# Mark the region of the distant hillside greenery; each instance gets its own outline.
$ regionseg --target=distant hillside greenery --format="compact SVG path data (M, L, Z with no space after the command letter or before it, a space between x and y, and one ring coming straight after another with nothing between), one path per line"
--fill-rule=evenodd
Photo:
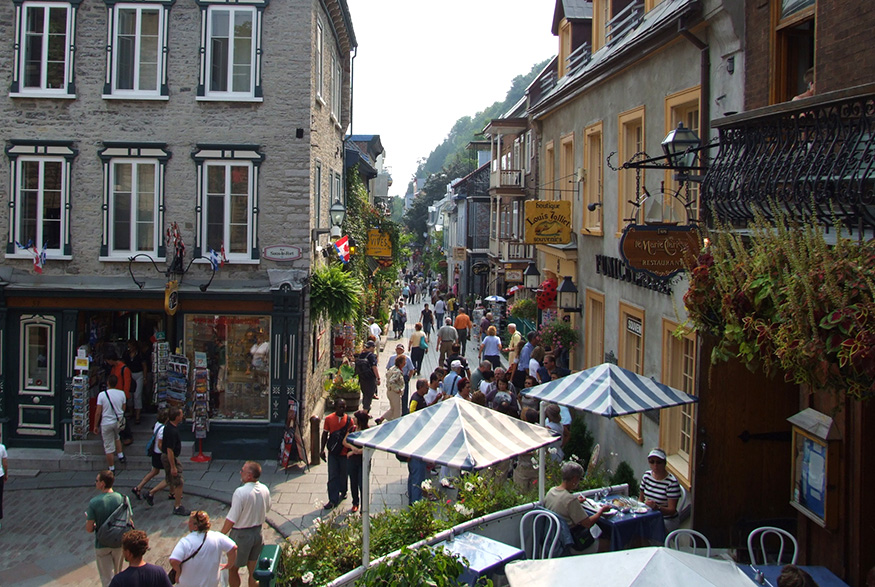
M492 119L499 118L523 97L525 90L550 60L546 60L533 66L527 74L515 77L504 100L500 102L496 102L472 116L462 117L456 121L445 140L433 150L429 156L421 162L415 176L428 178L421 192L422 197L415 200L410 208L404 215L404 221L411 233L418 236L425 232L428 206L445 194L448 182L474 171L476 164L476 154L468 151L465 146L471 141L483 138L479 134ZM408 185L408 194L412 189L412 180Z

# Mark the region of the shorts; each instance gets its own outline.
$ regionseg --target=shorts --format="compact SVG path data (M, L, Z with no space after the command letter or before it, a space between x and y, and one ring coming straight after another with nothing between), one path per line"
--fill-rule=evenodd
M161 453L153 453L151 459L151 466L155 469L159 471L163 470L164 467L162 461L161 457Z
M261 525L241 529L233 528L229 531L229 536L237 545L237 553L238 567L245 566L245 564L238 564L243 561L257 561L260 555L263 546L262 531Z
M113 454L116 449L116 443L119 439L119 431L118 422L114 422L113 424L107 425L101 427L101 436L103 441L104 451L105 454Z
M165 479L168 485L168 489L172 491L183 484L184 482L181 465L178 459L176 459L177 476L173 476L171 473L171 468L169 459L166 453L162 453L161 458L162 463L165 474Z

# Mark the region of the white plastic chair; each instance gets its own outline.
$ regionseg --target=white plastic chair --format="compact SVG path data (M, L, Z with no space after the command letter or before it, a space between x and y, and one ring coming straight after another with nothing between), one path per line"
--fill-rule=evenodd
M520 538L521 548L525 551L527 559L549 559L561 553L562 548L559 542L561 534L561 527L562 521L554 512L544 509L537 509L526 513L520 521ZM527 540L526 529L529 521L530 532L528 535L531 540Z
M754 565L758 564L755 556L754 541L759 534L759 547L763 554L763 564L768 564L766 547L765 546L765 538L770 535L776 536L780 541L780 549L776 561L780 565L785 549L785 539L788 539L792 545L792 557L788 564L795 564L797 559L798 543L794 536L785 530L775 527L765 526L752 530L747 538L747 543L751 564Z
M671 532L666 538L664 544L665 548L671 548L677 550L681 550L681 542L684 541L692 548L692 553L698 556L699 543L699 539L704 543L705 557L711 558L711 546L709 541L706 536L697 531L690 529L679 529Z

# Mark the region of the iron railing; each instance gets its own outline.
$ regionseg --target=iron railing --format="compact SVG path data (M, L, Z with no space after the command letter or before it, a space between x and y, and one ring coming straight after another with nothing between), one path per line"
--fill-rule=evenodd
M618 42L641 23L644 13L644 4L643 0L638 0L631 3L617 13L605 26L605 32L606 46L610 47Z
M848 229L862 232L875 229L875 83L807 99L763 108L712 122L712 126L718 130L720 147L705 177L701 197L704 210L708 210L718 218L738 226L752 220L757 210L768 219L774 219L777 213L776 206L793 220L804 221L812 218L829 227L837 221Z

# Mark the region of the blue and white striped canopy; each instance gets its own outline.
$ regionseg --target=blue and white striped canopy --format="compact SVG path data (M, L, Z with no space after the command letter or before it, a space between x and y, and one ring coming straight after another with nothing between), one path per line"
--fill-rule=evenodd
M525 391L525 395L545 401L605 416L610 418L697 402L697 398L649 378L619 367L611 363L605 363L598 366L543 384L531 388Z
M546 428L533 425L457 397L453 397L429 407L360 432L349 434L349 440L356 445L378 449L408 457L416 457L427 461L465 470L481 469L516 456L555 442L556 438Z

